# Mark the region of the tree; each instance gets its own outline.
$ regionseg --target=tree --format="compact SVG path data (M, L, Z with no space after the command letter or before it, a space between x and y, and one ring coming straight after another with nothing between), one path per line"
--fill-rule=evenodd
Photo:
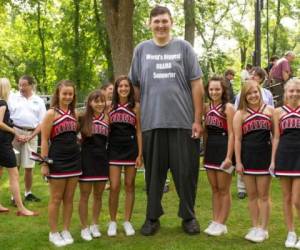
M195 29L196 25L195 20L195 0L184 0L184 15L185 21L184 36L185 40L189 41L190 42L192 46L194 46L195 34Z
M114 77L116 77L123 74L127 75L128 74L132 58L133 48L133 22L134 0L102 0L103 10L104 10L106 27L108 34L111 47L112 58L114 70Z

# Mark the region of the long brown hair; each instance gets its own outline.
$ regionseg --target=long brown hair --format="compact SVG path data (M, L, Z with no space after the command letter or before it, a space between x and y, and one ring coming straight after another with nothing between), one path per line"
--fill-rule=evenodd
M59 97L60 91L62 87L72 87L74 92L73 100L72 101L69 105L69 107L68 107L71 112L72 115L75 116L76 99L76 89L74 84L73 81L69 80L60 80L56 86L56 88L51 100L51 108L59 108Z
M88 137L92 136L92 128L93 116L94 112L90 104L94 100L98 100L99 98L102 102L106 103L106 99L105 96L101 90L95 90L88 95L86 103L85 112L81 115L79 120L80 124L81 131L82 135ZM105 111L105 106L104 109Z
M216 75L214 75L208 80L208 84L207 84L205 89L206 91L207 96L210 101L212 101L212 100L209 94L209 86L211 82L212 81L216 81L220 82L220 83L222 90L221 102L223 106L222 110L223 114L225 110L225 104L229 102L228 89L225 84L225 80L224 77Z
M115 82L114 87L113 93L112 102L113 109L116 109L118 107L119 101L118 88L121 82L121 81L125 80L129 83L130 89L130 91L128 97L128 106L131 110L132 109L135 107L135 97L133 85L131 81L128 77L129 76L122 75L120 76L119 76Z
M257 87L258 90L260 95L260 107L263 103L261 91L261 88L258 82L254 80L246 80L246 81L243 85L240 96L240 102L239 100L238 110L246 110L248 106L248 103L246 99L247 95L249 91L252 87Z

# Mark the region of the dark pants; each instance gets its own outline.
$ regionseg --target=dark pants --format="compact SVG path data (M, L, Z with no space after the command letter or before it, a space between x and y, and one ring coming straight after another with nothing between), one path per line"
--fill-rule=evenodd
M199 167L199 154L200 150L199 141L191 138L191 130L181 129L156 129L144 132L143 133L143 154L145 165L146 175L147 203L147 219L158 219L163 213L163 209L161 203L164 185L166 180L168 169L170 169L172 174L178 196L180 200L179 207L178 216L185 220L191 219L195 218L194 209L197 187Z

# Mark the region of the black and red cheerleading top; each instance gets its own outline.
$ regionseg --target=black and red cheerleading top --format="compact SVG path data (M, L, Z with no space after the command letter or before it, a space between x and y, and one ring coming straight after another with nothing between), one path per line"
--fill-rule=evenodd
M224 135L227 134L228 127L227 126L227 120L225 114L223 113L224 105L225 104L220 104L214 107L213 104L210 104L210 109L207 113L205 117L205 124L208 134L208 135L213 134L220 134Z
M69 110L65 112L62 110L58 108L56 108L55 111L61 115L53 121L53 123L50 136L50 140L52 140L56 137L64 133L69 132L74 132L76 136L77 128L77 123L76 118L72 115L70 110Z
M280 131L281 136L286 136L290 137L294 140L300 139L300 135L299 131L300 127L300 107L298 107L295 109L290 108L288 105L285 105L281 108L287 113L281 117L279 121L279 125Z

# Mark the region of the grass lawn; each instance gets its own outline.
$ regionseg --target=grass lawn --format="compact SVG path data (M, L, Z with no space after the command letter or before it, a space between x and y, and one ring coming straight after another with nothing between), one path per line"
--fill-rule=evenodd
M181 221L177 216L178 200L173 181L170 182L170 191L164 195L163 202L165 213L161 218L161 229L155 236L145 237L139 233L139 229L145 218L146 193L143 191L144 185L143 173L138 173L136 181L136 200L132 222L137 231L136 235L132 237L126 237L122 230L123 192L120 199L119 218L119 229L117 237L112 238L106 237L106 226L109 220L108 211L108 193L106 190L103 199L103 210L100 216L100 226L103 236L90 242L83 241L80 236L80 226L78 212L79 189L77 189L75 200L71 232L75 240L74 244L64 248L69 249L151 249L155 250L164 249L172 250L179 249L185 250L196 249L284 249L284 242L286 235L281 206L281 192L278 179L272 180L272 210L269 229L270 239L261 244L254 244L242 239L251 225L247 208L247 200L238 200L236 197L236 178L233 179L232 192L233 197L231 213L227 225L229 231L227 235L219 237L209 237L202 232L196 236L189 236L182 232L181 227ZM47 206L48 196L48 191L47 184L42 179L39 173L39 168L36 168L34 179L34 193L38 195L43 201L39 203L33 203L27 204L28 208L35 210L40 212L40 216L32 218L17 217L15 214L16 208L10 207L9 203L10 197L7 176L7 172L4 168L4 173L0 182L1 189L0 196L0 201L3 205L11 208L9 214L0 214L0 250L15 249L58 249L48 242ZM210 190L205 171L201 171L199 178L196 206L196 213L201 226L201 230L205 229L211 219L211 197ZM24 186L22 180L21 189L23 190ZM23 173L21 173L21 179L23 179ZM298 220L296 225L299 226Z

